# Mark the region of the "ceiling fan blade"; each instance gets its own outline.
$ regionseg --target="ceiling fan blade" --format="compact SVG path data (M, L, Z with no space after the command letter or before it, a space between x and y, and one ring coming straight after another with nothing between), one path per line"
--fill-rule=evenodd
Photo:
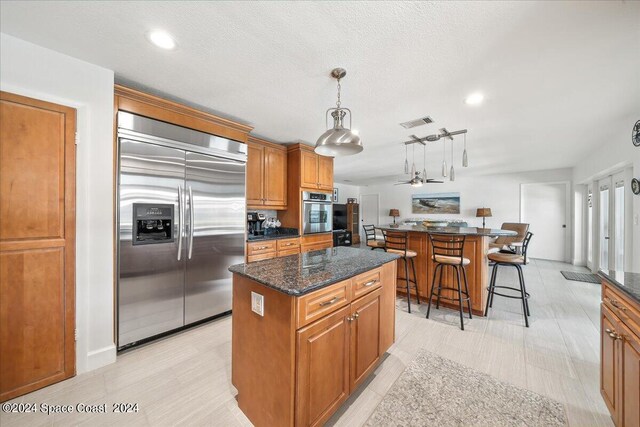
M443 181L432 179L427 179L426 182L429 183L444 183Z
M401 182L403 183L399 183L393 184L397 186L398 185L406 185L410 183L408 182Z

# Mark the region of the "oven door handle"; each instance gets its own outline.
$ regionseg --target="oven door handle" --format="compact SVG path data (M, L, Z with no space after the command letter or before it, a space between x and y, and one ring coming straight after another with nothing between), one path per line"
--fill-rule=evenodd
M179 221L178 228L178 247L177 260L179 261L181 260L182 244L182 240L184 221L184 217L182 189L180 185L178 185L178 223Z

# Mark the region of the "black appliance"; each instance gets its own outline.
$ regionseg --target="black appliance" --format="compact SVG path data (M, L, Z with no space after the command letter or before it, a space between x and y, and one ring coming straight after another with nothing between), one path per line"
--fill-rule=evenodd
M342 246L352 246L352 232L347 230L335 230L333 233L333 247Z
M264 235L264 230L262 226L263 220L264 222L266 218L263 213L255 212L247 212L247 226L249 236L257 236Z
M347 206L344 204L333 204L333 230L343 230L347 229Z

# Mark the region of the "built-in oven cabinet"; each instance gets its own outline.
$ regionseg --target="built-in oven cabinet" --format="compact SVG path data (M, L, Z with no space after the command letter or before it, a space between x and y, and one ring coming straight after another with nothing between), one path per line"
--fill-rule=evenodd
M297 228L302 235L304 231L304 218L302 195L303 191L330 192L333 188L333 158L318 155L313 151L313 147L302 144L294 144L287 147L287 209L279 213L278 217L284 227Z

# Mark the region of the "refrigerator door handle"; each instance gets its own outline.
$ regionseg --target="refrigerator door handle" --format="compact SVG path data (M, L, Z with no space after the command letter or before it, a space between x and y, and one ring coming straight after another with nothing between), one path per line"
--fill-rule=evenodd
M192 258L193 245L194 227L194 202L192 188L193 187L189 186L189 209L190 213L189 234L189 240L188 259Z
M184 224L184 213L182 200L183 198L182 193L182 189L180 185L178 185L178 222L179 220L178 229L178 247L177 260L179 261L181 260L182 244L182 238L183 232L182 232Z

